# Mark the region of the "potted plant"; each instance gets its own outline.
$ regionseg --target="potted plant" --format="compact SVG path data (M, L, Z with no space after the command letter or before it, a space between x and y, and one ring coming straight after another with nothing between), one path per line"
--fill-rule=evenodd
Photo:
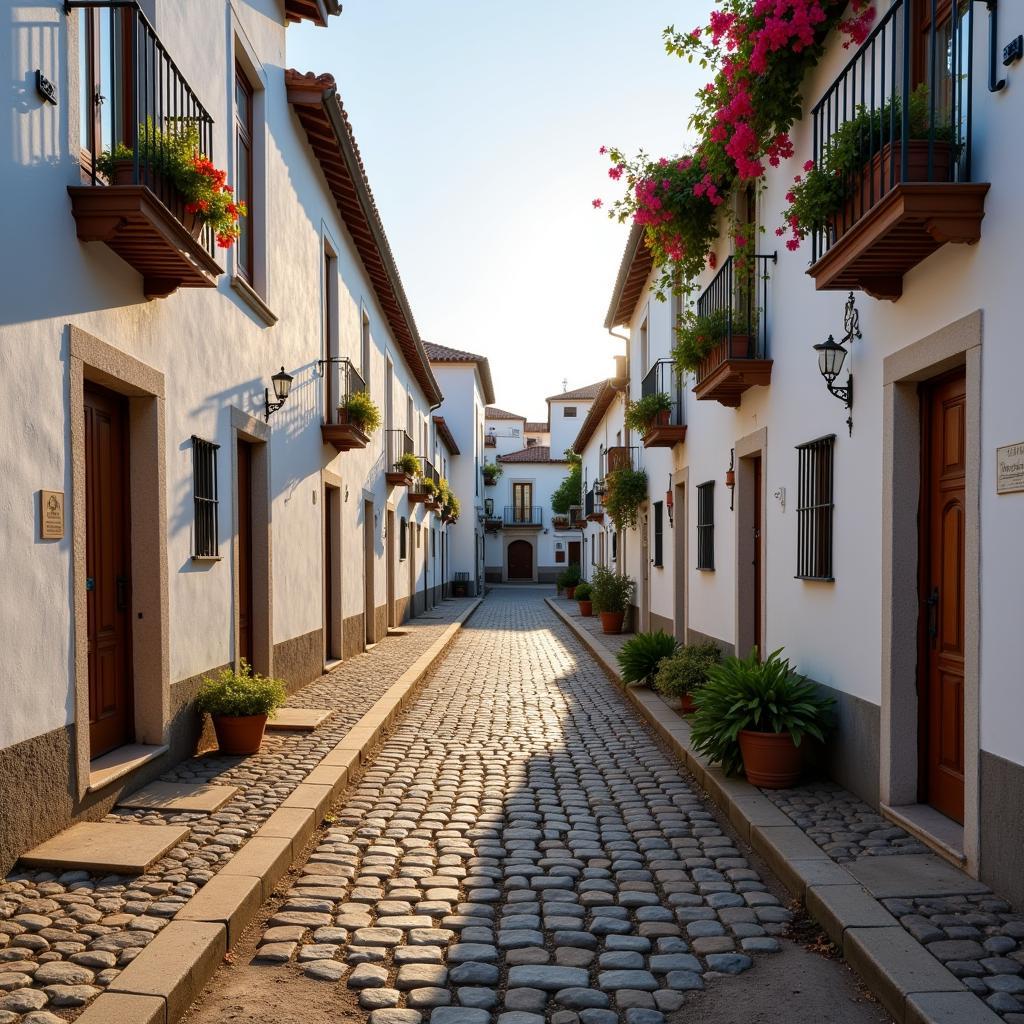
M593 613L591 597L591 588L589 583L585 582L581 582L575 587L574 597L578 604L581 617L591 617Z
M603 500L604 509L618 530L637 527L639 506L648 498L648 479L645 471L624 467L609 472L607 476L607 491Z
M196 701L197 711L211 714L221 753L234 755L256 753L260 748L267 720L284 702L286 695L282 681L260 675L243 659L238 670L223 668L215 678L204 676Z
M377 430L381 423L381 416L379 408L365 391L356 391L346 397L338 408L339 422L353 425L364 434L370 434Z
M676 654L662 662L654 679L654 688L663 696L669 699L678 699L682 713L691 713L695 708L694 695L707 681L707 674L710 667L719 663L721 659L720 649L713 641L689 644L680 648Z
M634 581L626 575L617 573L602 567L595 569L591 583L591 597L593 609L600 617L603 632L608 635L621 633L624 619L635 587Z
M663 392L653 394L644 396L638 400L629 402L625 416L625 423L628 428L642 434L646 434L654 425L669 425L672 401L669 395Z
M691 309L684 311L676 328L676 345L672 353L678 373L692 372L699 377L707 373L706 361L717 351L716 365L728 358L746 359L751 354L751 333L756 330L757 310L751 310L750 315L735 312L729 307L725 307L702 315Z
M616 655L620 668L620 675L623 683L646 683L658 670L663 661L672 657L678 649L677 640L661 630L650 633L639 633L624 643Z
M415 455L410 452L405 452L394 462L394 469L411 479L415 479L419 477L421 469L419 460Z
M691 727L691 739L694 749L721 764L727 773L736 772L741 766L751 784L766 788L785 788L796 784L801 774L801 742L806 734L823 741L834 700L821 696L814 685L795 673L779 648L762 663L755 648L746 659L728 657L720 664L710 666L707 671L708 681L696 694L696 710Z
M578 565L570 565L558 575L556 582L559 589L565 589L566 597L570 600L574 599L574 594L576 587L581 581L581 573Z
M483 463L482 469L485 486L494 486L503 472L503 468L498 463Z

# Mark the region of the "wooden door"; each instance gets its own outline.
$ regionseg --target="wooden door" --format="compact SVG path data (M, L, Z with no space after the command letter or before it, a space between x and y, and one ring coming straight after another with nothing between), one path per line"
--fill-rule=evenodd
M762 462L760 456L753 458L753 581L753 642L759 654L763 658L761 625L762 619Z
M86 574L90 755L94 758L133 739L130 594L131 584L128 429L126 400L105 390L87 388L84 394L86 485Z
M649 529L649 515L641 516L640 525L641 547L641 562L640 615L640 629L647 632L650 627L650 552Z
M581 546L581 541L568 541L568 564L573 565L582 566Z
M533 552L532 545L527 540L515 540L509 544L507 551L507 576L509 580L532 580L533 574L532 556Z
M388 626L393 627L397 625L395 613L395 588L396 556L395 513L390 508L387 512L387 539L386 556L387 562L386 566L387 576L387 604Z
M920 631L919 686L920 746L922 758L920 798L953 820L963 823L964 797L964 645L966 382L961 371L922 388L922 496L920 514Z
M325 652L327 660L339 659L342 655L342 648L339 619L336 596L340 594L340 554L336 549L335 535L339 522L339 490L328 485L324 490L324 570Z
M254 639L253 616L253 515L252 492L252 446L240 439L237 443L236 469L237 474L238 570L237 596L238 606L238 632L236 657L239 661L244 659L249 665L253 664Z
M513 522L520 523L531 523L532 489L532 483L514 482L512 486L513 518Z
M375 595L374 572L375 568L374 517L374 503L366 501L364 505L364 528L363 532L364 548L364 615L365 641L367 645L375 643L376 639L375 622Z

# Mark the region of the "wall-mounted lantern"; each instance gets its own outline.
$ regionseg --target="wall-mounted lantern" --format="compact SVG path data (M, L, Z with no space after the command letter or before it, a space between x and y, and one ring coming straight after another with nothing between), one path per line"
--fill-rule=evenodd
M283 365L279 372L272 375L272 380L276 401L271 402L269 389L265 387L265 420L269 420L270 416L284 405L289 395L294 377L286 372Z
M735 450L731 448L730 455L730 463L725 475L725 486L730 490L730 511L734 510L735 478Z
M674 519L673 515L674 509L674 495L672 483L672 474L669 474L669 485L665 495L665 504L669 520L670 528L674 528Z
M846 386L837 386L833 383L840 373L847 355L846 343L852 345L853 341L862 337L859 327L859 313L855 307L854 293L850 291L844 313L844 324L845 334L841 342L837 343L831 334L825 342L812 346L818 354L819 370L830 393L844 402L849 412L847 423L850 436L852 435L853 376L850 370Z

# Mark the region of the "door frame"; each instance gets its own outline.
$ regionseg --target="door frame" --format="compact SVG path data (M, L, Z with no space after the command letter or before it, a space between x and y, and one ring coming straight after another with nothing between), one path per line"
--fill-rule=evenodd
M882 809L907 817L918 804L919 757L917 737L918 709L919 536L918 513L922 483L919 384L961 366L966 370L965 565L980 565L982 315L980 309L893 353L883 361L882 568L882 642L879 786ZM978 573L967 572L964 595L964 820L962 840L968 873L978 875L980 823L980 581ZM939 848L942 842L920 826L914 830L923 841Z
M640 573L639 626L641 631L650 631L651 577L651 543L650 539L651 517L651 503L646 501L639 517L640 547L640 558L641 562Z
M537 560L538 556L536 540L525 536L504 537L502 565L502 581L524 583L528 582L537 583ZM531 572L529 577L524 579L512 579L509 574L509 549L512 544L520 541L528 545L531 552Z
M386 528L385 555L387 583L387 624L389 628L397 627L398 623L396 613L396 579L397 573L396 534L396 515L395 508L389 504L386 510Z
M737 656L745 658L758 638L764 656L766 644L767 601L767 530L766 526L767 432L766 427L735 441L736 468L735 509L734 515L736 572L735 599L735 639ZM753 525L760 521L760 557L759 572L756 578L753 565L754 550ZM760 494L755 489L755 475L754 462L760 460ZM756 629L754 625L755 613L757 617Z
M674 593L673 598L674 634L679 643L687 643L689 595L689 576L687 560L688 550L687 541L688 535L687 506L686 497L689 484L689 474L688 467L674 471L674 503L672 519L673 541L673 573Z
M87 531L84 391L87 380L128 398L129 494L131 579L133 718L136 744L153 747L156 753L165 744L170 723L169 573L168 569L166 457L164 431L165 383L163 373L71 324L67 327L70 436L70 509L72 572L74 722L79 726L89 721L88 662L88 614L85 584ZM90 743L88 727L74 728L74 784L77 800L85 797L90 787Z
M376 538L375 505L372 499L363 497L363 533L362 537L363 559L363 605L364 647L376 643L377 639L376 626Z
M325 556L324 563L324 591L326 599L327 587L331 587L331 599L329 607L325 598L324 619L324 663L343 659L344 645L344 619L342 574L344 561L342 557L342 524L341 507L342 485L340 477L328 471L322 471L322 534L326 545L328 527L331 531L331 544L336 570L332 572ZM331 649L330 642L332 630L336 643L334 654ZM328 609L331 614L332 622L327 621Z

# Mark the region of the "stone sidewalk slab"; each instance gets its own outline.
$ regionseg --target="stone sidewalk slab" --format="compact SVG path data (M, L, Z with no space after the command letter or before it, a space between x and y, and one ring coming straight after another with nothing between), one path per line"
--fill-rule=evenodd
M268 719L266 726L268 730L312 731L324 722L334 712L330 709L316 709L297 707L284 707L278 709L274 716Z
M222 785L158 782L149 784L119 801L118 806L131 808L209 813L217 811L238 792L238 787Z
M859 885L855 884L839 885L814 885L807 888L804 895L807 910L824 928L829 937L839 948L843 948L845 931L850 928L867 928L898 927L898 921L875 899ZM846 873L847 884L851 881Z
M1002 1024L1002 1019L973 995L968 993L929 993L908 996L905 1024Z
M260 879L252 877L218 874L191 899L175 917L176 921L204 922L223 925L227 931L227 944L229 948L237 941L247 924L258 912L262 902L262 889Z
M988 886L970 877L939 857L931 854L873 859L867 857L848 866L850 873L878 899L974 894L989 892Z
M141 874L189 835L190 829L186 826L104 822L84 822L74 825L22 855L19 861L25 866L84 870L96 874L110 873Z
M167 1019L166 1000L161 997L105 992L92 1002L76 1020L78 1024L165 1024Z

